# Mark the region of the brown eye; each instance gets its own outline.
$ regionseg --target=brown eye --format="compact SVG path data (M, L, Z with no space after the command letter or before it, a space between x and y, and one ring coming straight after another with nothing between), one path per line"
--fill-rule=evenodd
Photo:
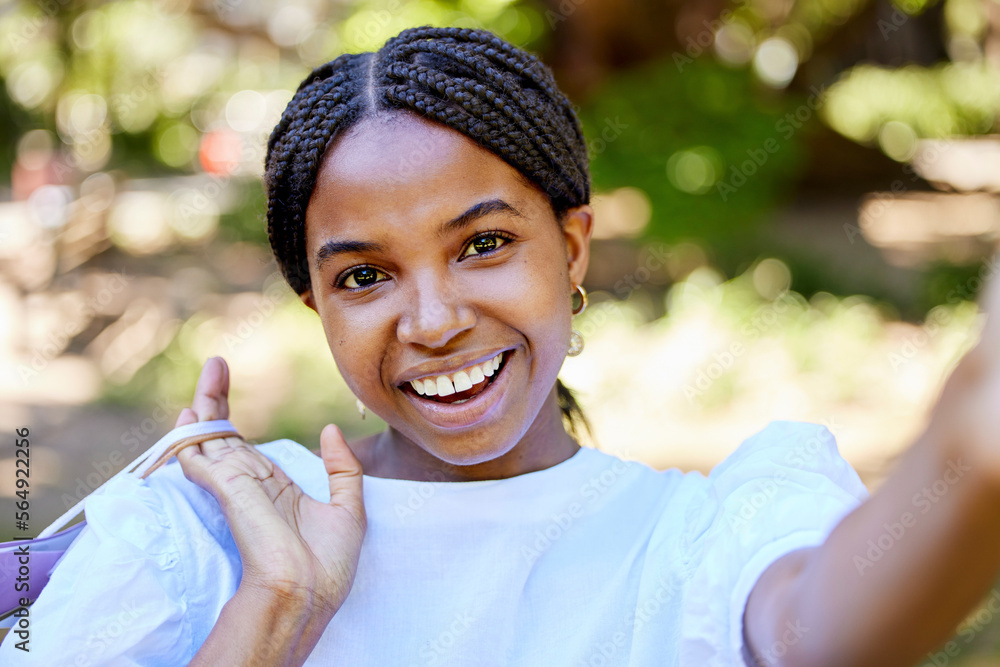
M498 233L497 232L477 236L469 245L463 257L465 257L488 253L498 249L510 241L508 238Z
M352 271L346 275L341 286L351 289L357 289L365 287L378 282L378 276L384 274L376 269L369 267L361 267Z

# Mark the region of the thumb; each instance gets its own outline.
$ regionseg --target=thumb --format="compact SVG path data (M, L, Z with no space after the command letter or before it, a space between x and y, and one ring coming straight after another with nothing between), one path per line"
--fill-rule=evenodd
M321 455L330 483L330 504L344 507L360 518L364 516L364 510L362 490L362 478L363 472L361 464L348 446L340 428L333 424L328 424L323 430L320 437Z

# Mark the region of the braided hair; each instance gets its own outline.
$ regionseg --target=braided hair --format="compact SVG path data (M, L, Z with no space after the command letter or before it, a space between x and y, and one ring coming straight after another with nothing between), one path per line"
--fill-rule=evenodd
M311 288L305 242L305 214L325 152L332 140L366 117L393 111L411 112L456 130L498 155L547 195L558 221L568 209L590 202L588 156L581 126L568 99L558 88L550 69L537 58L485 30L425 26L403 30L375 53L344 54L317 68L302 81L268 140L264 177L269 241L283 275L298 295ZM575 434L578 421L591 430L572 392L557 380L559 406Z

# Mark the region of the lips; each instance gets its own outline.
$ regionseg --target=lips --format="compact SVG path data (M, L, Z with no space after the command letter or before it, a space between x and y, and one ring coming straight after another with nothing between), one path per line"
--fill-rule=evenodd
M465 390L444 396L437 395L433 396L419 395L410 383L405 383L401 388L409 401L427 421L444 428L461 428L474 425L483 420L495 410L506 394L506 389L510 384L513 371L511 362L516 353L513 349L503 352L498 366L493 375Z

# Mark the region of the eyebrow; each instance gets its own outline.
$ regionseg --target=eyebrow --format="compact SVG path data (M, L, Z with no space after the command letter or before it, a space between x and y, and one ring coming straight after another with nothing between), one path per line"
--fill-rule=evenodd
M477 203L458 216L442 224L437 233L438 238L443 237L462 229L479 219L493 213L503 213L516 217L524 217L522 213L502 199L496 198ZM385 250L385 245L376 242L351 240L341 241L331 240L324 243L318 250L316 254L316 262L317 270L321 270L324 264L335 256L346 253L381 252Z

